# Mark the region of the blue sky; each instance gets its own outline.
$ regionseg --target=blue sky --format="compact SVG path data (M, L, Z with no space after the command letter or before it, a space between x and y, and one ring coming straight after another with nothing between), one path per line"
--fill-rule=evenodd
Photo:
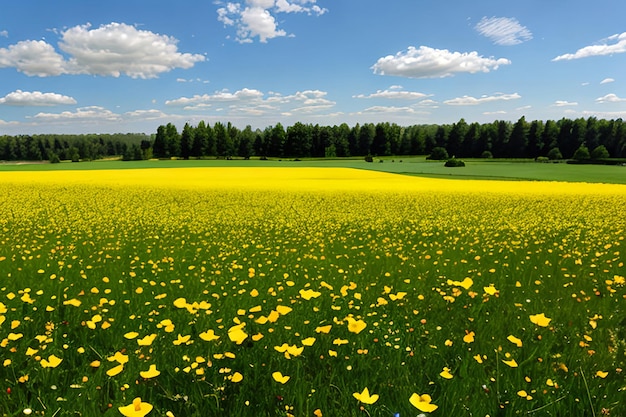
M428 0L180 0L176 2L160 0L60 0L3 1L0 17L0 134L153 132L163 123L230 122L239 127L265 128L279 122L286 126L299 122L327 125L390 121L401 125L454 123L463 117L467 122L487 123L496 120L539 120L596 116L605 119L626 118L626 3L620 0L574 1Z

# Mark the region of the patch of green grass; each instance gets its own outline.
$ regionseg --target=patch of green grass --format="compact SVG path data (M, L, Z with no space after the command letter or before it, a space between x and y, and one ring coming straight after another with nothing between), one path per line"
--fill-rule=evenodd
M527 160L464 160L467 166L457 169L446 168L443 161L429 161L422 157L386 157L382 159L377 158L371 163L367 163L361 158L353 158L326 160L322 159L306 159L301 161L275 159L264 161L254 158L250 160L191 160L109 161L98 161L74 163L66 162L59 164L0 164L0 171L90 170L95 169L139 169L173 167L277 167L343 167L381 171L406 175L460 179L511 180L526 180L605 183L626 184L626 167L615 165L580 165L561 163L538 163Z
M414 416L421 413L409 400L413 394L429 395L438 415L599 415L604 408L612 415L625 415L623 367L625 351L623 236L626 220L622 196L519 196L410 193L307 193L228 191L220 192L102 186L0 186L5 198L0 204L0 331L0 416L18 416L28 408L36 415L119 416L118 407L131 404L137 396L155 407L150 415L201 416L313 416L318 409L326 416ZM366 389L381 397L373 404L361 404L353 395ZM142 376L153 365L161 372L158 376ZM272 376L275 371L290 377L284 384ZM209 329L220 339L205 340ZM362 321L366 326L350 326L351 320Z

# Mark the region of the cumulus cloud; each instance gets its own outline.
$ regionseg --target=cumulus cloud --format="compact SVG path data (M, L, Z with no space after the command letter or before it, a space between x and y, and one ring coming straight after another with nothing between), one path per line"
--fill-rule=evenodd
M361 94L353 96L353 98L367 99L374 98L392 99L407 100L417 100L425 98L431 96L420 92L399 90L402 88L399 86L393 86L386 90L378 90L374 93L368 94L369 95Z
M590 57L595 56L603 56L626 52L626 32L614 35L602 40L597 44L583 47L579 49L574 53L570 53L557 56L552 61L570 60Z
M565 100L558 100L551 106L556 107L561 107L576 106L579 104L576 102L569 102Z
M233 114L242 113L257 115L265 115L274 112L288 112L313 113L334 107L336 103L326 98L327 92L316 90L306 90L287 95L272 93L267 94L255 89L244 88L235 92L224 90L218 91L212 94L195 95L191 97L182 97L166 101L166 105L183 107L184 110L203 111L216 105L229 104L228 111ZM217 111L222 109L214 109Z
M601 97L597 98L595 101L598 103L613 103L626 102L626 98L621 98L616 95L616 94L611 93Z
M281 37L288 36L286 31L278 27L276 15L280 13L302 13L319 16L326 13L328 10L315 4L317 0L246 0L244 6L244 2L229 2L223 7L217 9L218 20L226 26L232 26L236 28L237 35L236 40L241 43L248 43L252 42L257 36L260 42L265 43L270 39Z
M490 39L494 44L507 46L519 44L532 39L532 33L526 27L521 25L516 18L496 17L490 17L492 18L483 17L475 27L478 33Z
M444 101L444 104L461 106L476 105L482 104L495 101L506 101L513 100L521 98L521 97L518 93L508 94L497 93L491 96L482 96L479 98L477 98L465 95L465 96Z
M38 41L30 40L19 42L6 48L0 48L0 68L13 67L27 75L44 77L47 76L55 76L67 73L67 64L62 55L56 52L53 46L42 40Z
M512 62L503 58L496 59L492 57L487 58L480 56L475 51L463 53L431 48L426 46L421 46L417 48L411 46L405 51L401 51L396 54L380 58L372 68L375 74L400 76L411 78L440 78L452 76L458 73L468 73L487 72L498 69L500 65L507 65Z
M82 122L87 123L105 121L113 122L122 120L119 114L114 113L109 110L99 106L90 106L88 107L79 108L74 111L67 111L60 113L47 113L41 112L32 117L37 121L50 123L71 121L74 122Z
M604 84L611 83L615 81L613 78L607 78L603 79L600 83L600 84Z
M118 77L122 74L135 78L155 78L160 74L176 68L187 69L206 59L203 55L178 52L176 38L139 29L133 26L121 23L111 23L92 30L90 25L75 26L62 32L59 48L68 55L70 59L65 59L53 46L42 40L38 41L28 40L19 42L6 48L0 48L0 67L12 67L30 76L55 76L63 74L85 74Z
M76 100L71 97L55 93L43 93L39 91L27 92L21 90L17 90L10 93L0 99L0 105L19 106L46 106L69 105L76 104Z

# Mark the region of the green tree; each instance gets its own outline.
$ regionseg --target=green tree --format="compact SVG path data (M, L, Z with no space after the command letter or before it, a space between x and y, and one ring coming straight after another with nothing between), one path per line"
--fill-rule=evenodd
M308 157L311 153L312 140L311 127L297 121L295 124L287 128L284 149L285 156L290 157Z
M188 124L190 123L185 123L181 136L181 151L180 156L187 160L188 160L192 153L192 149L194 138L194 132L193 128Z
M598 145L598 146L594 148L591 152L590 157L595 160L599 159L603 159L610 158L610 155L607 149L604 145Z
M207 128L205 123L202 119L198 124L194 131L193 140L191 148L191 156L198 158L206 155L206 151L208 146L208 133Z
M528 135L529 127L525 119L525 116L521 116L517 122L514 125L511 132L508 143L506 156L513 157L527 157Z
M587 147L583 144L579 146L579 147L574 153L572 157L573 159L581 161L584 160L588 160L592 157L590 157L590 153Z

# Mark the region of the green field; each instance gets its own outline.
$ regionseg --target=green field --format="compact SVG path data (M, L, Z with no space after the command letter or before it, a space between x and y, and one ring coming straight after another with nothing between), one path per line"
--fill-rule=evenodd
M450 181L438 192L426 191L422 183L442 184L434 179L400 175L401 186L373 188L364 171L345 171L346 188L331 188L320 175L317 190L280 187L293 170L274 170L260 181L254 171L234 170L257 187L215 188L213 176L219 170L167 170L168 182L136 185L109 183L98 170L77 171L76 176L92 178L88 185L55 179L56 172L34 172L27 169L212 166L264 166L268 161L152 161L129 163L114 161L20 167L0 180L0 337L0 416L99 416L152 416L350 417L481 416L626 416L624 365L626 361L626 287L623 248L626 231L626 193L622 185L597 186L598 192L578 184L549 183L538 193L528 193L529 182ZM441 164L415 160L367 164L361 161L317 162L270 161L271 166L326 167L341 164L417 173L432 166L434 176ZM499 177L516 166L542 169L540 164L470 163L469 169ZM198 189L176 188L193 174L206 182ZM579 181L586 168L605 169L612 167L573 166L568 176ZM566 174L567 165L546 166Z
M446 178L469 179L496 179L606 183L626 184L626 167L615 165L580 165L561 163L540 163L524 160L519 161L501 160L466 160L466 167L458 168L447 168L442 161L429 161L422 157L386 157L380 163L378 158L372 163L368 163L361 159L313 160L296 161L290 160L224 160L130 161L101 161L74 163L48 164L0 164L0 171L61 170L158 168L169 167L263 167L272 166L295 167L343 167L374 170L409 175Z

